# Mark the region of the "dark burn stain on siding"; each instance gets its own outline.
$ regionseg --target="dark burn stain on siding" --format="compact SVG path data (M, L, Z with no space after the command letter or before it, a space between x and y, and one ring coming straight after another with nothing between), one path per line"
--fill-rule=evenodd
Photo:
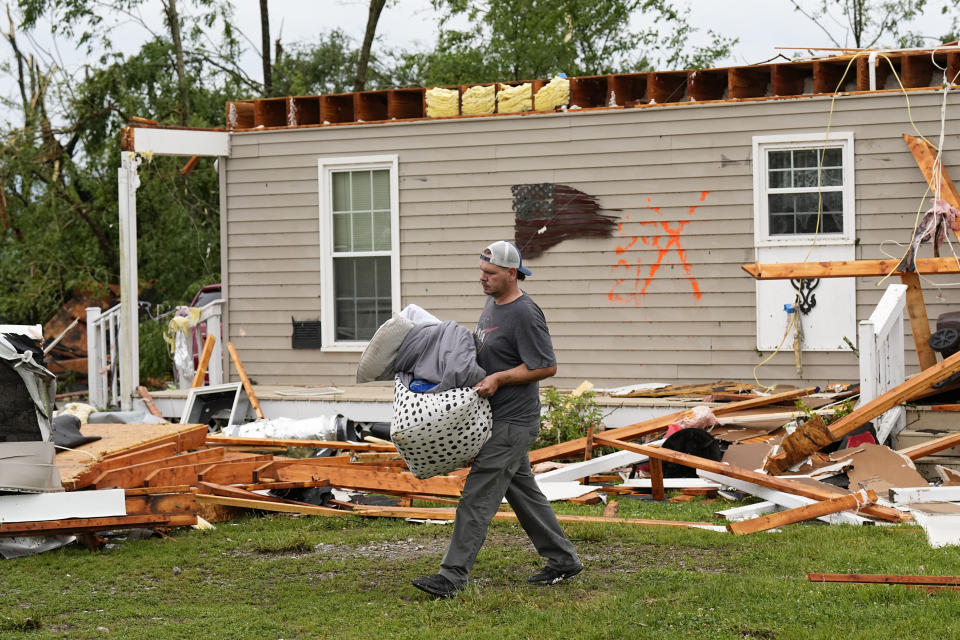
M565 239L594 237L599 238L611 237L617 226L618 216L602 213L606 211L620 211L602 209L595 197L567 185L551 183L515 184L511 188L513 196L513 208L515 212L515 242L520 248L525 258L536 258Z

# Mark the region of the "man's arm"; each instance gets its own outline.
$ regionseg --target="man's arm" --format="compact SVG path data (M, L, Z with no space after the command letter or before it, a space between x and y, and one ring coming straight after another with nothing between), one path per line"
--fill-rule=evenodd
M555 375L557 371L557 365L532 370L522 363L516 367L489 375L475 385L474 390L482 397L492 397L501 386L524 384L544 379Z

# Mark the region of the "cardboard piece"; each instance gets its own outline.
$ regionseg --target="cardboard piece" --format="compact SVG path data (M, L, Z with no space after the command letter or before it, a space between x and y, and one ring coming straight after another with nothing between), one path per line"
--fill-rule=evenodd
M868 488L884 496L888 495L891 488L908 487L925 487L929 484L916 470L912 462L904 456L882 445L866 444L854 448L836 452L831 458L838 460L849 458L852 462L852 468L847 471L850 489Z
M750 469L757 469L761 468L766 457L772 449L772 445L768 443L742 443L730 445L722 457L722 462L735 466Z

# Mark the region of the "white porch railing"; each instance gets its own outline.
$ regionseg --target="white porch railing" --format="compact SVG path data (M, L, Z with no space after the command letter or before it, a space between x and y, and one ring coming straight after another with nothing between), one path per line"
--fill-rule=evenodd
M113 408L121 406L119 365L120 361L120 304L105 311L95 307L86 308L87 330L88 381L89 403L98 408ZM201 308L197 324L190 328L189 343L194 346L194 353L199 355L207 332L214 335L217 339L208 367L209 385L221 384L223 380L221 328L221 319L223 300L216 300ZM182 375L178 383L183 389L184 381ZM191 385L192 379L185 381L187 387Z
M906 285L890 284L869 319L859 322L859 335L860 405L872 400L905 381L904 332L904 320ZM889 436L897 433L906 426L905 410L902 405L883 414L874 421L879 442L883 443Z

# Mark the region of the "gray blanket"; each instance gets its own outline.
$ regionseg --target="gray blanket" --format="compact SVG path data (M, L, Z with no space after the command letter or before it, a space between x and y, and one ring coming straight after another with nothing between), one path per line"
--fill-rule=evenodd
M486 372L476 363L476 348L473 336L469 330L452 321L448 321L438 324L422 324L414 326L407 335L400 347L393 367L406 387L410 388L411 381L417 379L438 384L430 393L437 393L455 388L472 387L486 376Z

